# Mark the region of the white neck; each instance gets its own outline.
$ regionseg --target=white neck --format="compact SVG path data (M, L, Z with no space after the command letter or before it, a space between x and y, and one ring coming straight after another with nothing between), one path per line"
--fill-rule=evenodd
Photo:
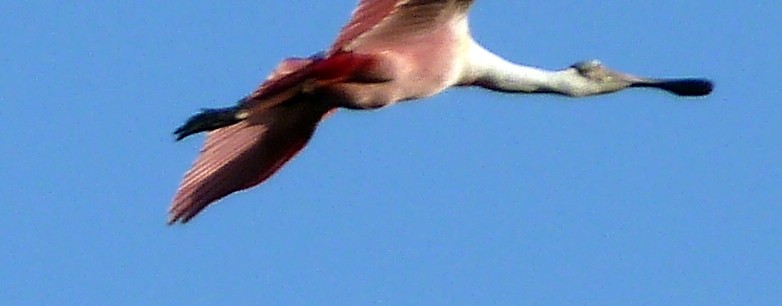
M572 68L556 71L545 70L539 68L520 65L512 63L487 50L473 40L469 48L467 63L459 85L466 86L480 86L491 90L516 93L553 93L571 96L581 96L597 94L604 90L580 75L577 70Z

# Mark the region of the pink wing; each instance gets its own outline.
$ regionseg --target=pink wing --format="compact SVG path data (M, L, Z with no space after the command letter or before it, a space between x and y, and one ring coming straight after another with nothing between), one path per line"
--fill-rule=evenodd
M341 51L356 51L364 45L373 45L377 43L392 44L400 39L426 34L444 24L455 16L466 13L474 0L361 0L354 11L351 19L343 28L329 51L330 54Z
M420 37L435 30L460 14L465 14L474 0L361 0L350 21L343 29L325 58L293 59L284 61L261 87L245 101L244 107L250 110L249 117L240 123L213 131L209 134L200 155L185 176L175 196L171 207L169 223L188 221L210 204L236 191L252 187L266 180L304 147L312 135L319 121L334 109L309 100L312 96L300 94L311 80L321 85L365 77L361 73L373 64L374 56L351 52L379 46L389 46L411 37Z
M373 57L350 53L341 52L325 58L317 57L306 59L289 59L280 64L259 89L242 102L243 109L249 112L248 117L239 123L210 132L201 153L190 170L185 175L171 206L169 224L179 221L185 223L210 204L234 192L252 187L266 180L304 147L312 135L319 121L333 110L333 106L315 101L318 95L302 94L308 85L325 85L361 77L361 72L373 64Z
M283 105L254 112L242 122L209 133L201 153L190 170L186 174L175 196L170 211L169 224L179 221L185 223L211 203L224 197L231 193L257 185L272 175L306 145L318 123L332 109L309 102L307 96L298 96L289 100ZM262 86L260 91L290 77L292 73L309 66L312 60L292 59L282 63Z

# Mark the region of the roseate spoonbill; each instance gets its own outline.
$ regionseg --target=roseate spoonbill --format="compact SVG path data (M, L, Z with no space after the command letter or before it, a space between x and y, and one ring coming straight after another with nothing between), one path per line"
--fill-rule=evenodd
M187 222L210 204L234 192L255 186L267 179L303 148L322 119L338 108L361 109L378 109L398 102L428 97L454 86L479 86L490 90L513 93L546 93L577 97L610 93L633 87L658 88L680 96L700 96L709 94L713 87L710 81L703 79L656 79L637 76L610 70L596 60L579 62L561 70L552 71L514 64L488 51L471 37L468 25L468 10L475 0L360 0L349 22L344 26L331 47L324 52L308 58L285 59L259 88L232 107L203 110L175 131L178 140L199 132L209 131L203 149L191 168L185 175L171 205L169 223Z

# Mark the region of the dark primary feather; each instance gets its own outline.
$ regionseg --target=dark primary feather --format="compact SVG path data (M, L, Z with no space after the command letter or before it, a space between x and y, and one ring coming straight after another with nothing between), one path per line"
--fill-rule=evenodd
M190 118L181 126L175 130L176 140L179 141L191 135L202 132L209 131L239 123L238 122L242 120L237 117L238 107L228 107L230 108L210 109L204 109L199 113Z

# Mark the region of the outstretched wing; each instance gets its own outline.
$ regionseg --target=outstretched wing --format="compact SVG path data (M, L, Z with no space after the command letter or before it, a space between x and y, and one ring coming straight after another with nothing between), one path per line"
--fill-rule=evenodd
M217 130L209 134L201 153L190 170L186 174L177 192L169 211L170 215L169 224L179 221L185 223L210 204L234 192L252 187L266 180L303 148L311 137L318 123L329 110L315 109L302 100L289 105L272 108L234 125Z
M283 61L262 85L240 104L247 117L238 123L209 132L201 153L190 170L186 174L176 194L171 207L169 223L186 222L211 203L234 192L257 185L272 175L306 145L320 120L335 108L331 105L319 102L316 94L307 94L308 86L322 86L347 80L361 79L361 72L374 61L372 56L342 52L328 57L315 56L307 59L296 58Z
M432 31L459 14L466 14L474 0L361 0L353 13L351 20L344 26L330 50L330 54L341 51L358 51L362 46L380 43L392 43L401 39L423 35Z
M169 211L170 215L169 224L180 221L185 223L210 204L234 192L254 186L262 182L272 175L306 145L318 123L331 109L311 102L309 96L298 95L286 100L283 104L250 113L249 117L239 123L210 132L199 156L185 176L175 196ZM275 83L285 80L297 71L309 66L313 60L292 59L283 62L252 97L262 96L265 88L273 88Z

